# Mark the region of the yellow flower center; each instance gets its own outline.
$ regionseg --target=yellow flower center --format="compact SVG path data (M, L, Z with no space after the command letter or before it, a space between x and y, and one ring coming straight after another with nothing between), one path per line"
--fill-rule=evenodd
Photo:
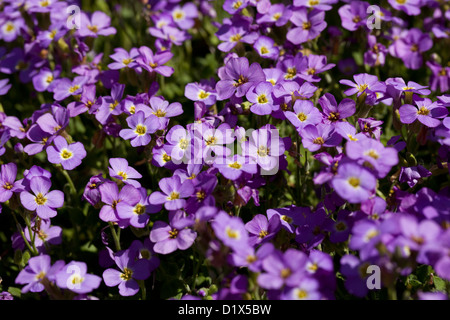
M126 267L123 269L123 273L120 276L121 279L125 281L131 280L132 279L133 271L130 269Z
M84 278L78 275L74 275L70 278L72 278L71 281L72 284L75 285L81 284L84 280Z
M179 233L177 229L173 228L175 229L173 229L170 231L169 232L169 236L170 234L169 238L171 239L175 239L178 235L178 233Z
M275 20L276 21L280 19L282 14L280 13L276 13L272 16L273 20Z
M285 215L281 215L281 216L280 218L290 224L291 222L292 224L293 219L290 217Z
M227 227L226 230L226 234L229 238L234 239L239 239L240 235L238 231L234 230L229 227Z
M35 198L35 203L36 201L37 205L44 205L47 201L47 197L46 199L42 193L38 193Z
M285 268L281 270L281 277L285 279L285 278L289 277L292 273L291 269L289 268Z
M184 16L184 12L177 10L179 11L175 11L173 17L174 15L174 19L177 20L181 20Z
M265 94L260 94L262 95L258 96L257 100L259 104L264 104L268 103L268 100Z
M127 59L123 59L122 62L125 66L126 65L130 64L133 60L134 59L128 58Z
M308 268L309 270L313 272L317 271L318 267L317 263L313 263L309 265Z
M242 5L243 4L242 1L236 1L233 5L232 7L236 10L240 8Z
M307 119L307 115L302 112L298 113L300 114L297 114L298 119L302 122L306 121Z
M430 112L426 107L422 106L417 112L418 115L429 115Z
M303 30L307 30L311 29L311 24L308 20L308 22L303 22L303 26L302 24Z
M200 92L198 94L198 98L203 100L204 99L208 98L210 94L210 93L203 91L205 90L200 90Z
M11 190L13 187L13 185L11 183L7 182L3 185L3 188L7 190Z
M174 200L179 199L180 195L178 192L172 191L167 199L170 200Z
M303 290L304 289L301 289L297 290L296 294L298 299L304 299L308 297L308 295L307 291Z
M146 207L143 205L138 203L134 208L133 211L135 214L140 215L144 214L145 212Z
M363 84L358 86L359 92L364 92L368 87L368 85L367 84Z
M258 236L258 237L262 239L263 238L267 236L268 235L268 231L264 230L261 230Z
M73 86L69 88L69 92L72 93L76 92L80 87L79 85L74 85L76 86Z
M258 150L257 151L258 156L263 157L264 157L268 155L270 150L265 146L259 146Z
M340 115L338 112L333 112L329 114L328 120L329 120L333 122L338 121L340 118L339 119Z
M44 271L42 271L38 273L35 277L36 280L41 280L45 278L46 274Z
M115 107L120 103L116 100L115 99L114 103L110 103L109 108L111 111L115 109Z
M182 150L186 150L188 146L188 140L183 138L181 140L180 138L179 145Z
M127 173L122 171L120 171L116 174L121 177L122 177L123 180L127 180Z
M201 190L202 191L198 191L196 194L196 197L198 201L202 201L206 198L206 194L205 191Z
M50 75L46 78L46 82L48 83L51 83L54 79L52 75Z
M158 117L165 117L166 113L166 112L160 109L159 109L155 112L152 113Z
M6 32L8 32L8 33L13 31L14 29L15 31L15 27L13 23L9 22L6 24Z
M343 222L342 221L338 222L335 226L335 229L338 231L343 231L347 229L346 224Z
M237 162L231 163L228 165L230 168L239 169L243 166L242 165L236 161Z
M355 177L350 177L348 180L348 182L352 187L357 188L360 186L360 179Z
M66 149L63 149L61 153L60 154L61 158L65 160L70 159L73 155L74 154Z
M314 6L318 4L319 4L320 1L318 0L309 0L309 3L308 1L309 6Z
M296 68L294 67L289 67L288 69L287 67L287 72L285 76L285 79L292 79L296 76L297 72Z
M234 34L236 35L233 35L230 37L230 41L233 42L237 42L243 37L239 34Z
M99 32L98 31L98 27L95 25L89 25L87 28L91 31L95 33Z
M323 138L322 137L318 137L314 139L313 142L314 144L323 145L325 142Z
M146 126L140 124L136 126L135 131L136 134L141 136L145 134L147 130Z
M269 49L268 51L267 47L264 46L260 48L260 52L261 54L265 54L269 53Z
M164 162L168 162L171 161L171 156L170 156L166 153L164 153L162 157L162 158Z
M364 154L376 160L377 159L379 158L379 154L374 150L372 149L370 150Z
M207 146L215 144L217 140L218 139L213 136L210 136L205 142Z

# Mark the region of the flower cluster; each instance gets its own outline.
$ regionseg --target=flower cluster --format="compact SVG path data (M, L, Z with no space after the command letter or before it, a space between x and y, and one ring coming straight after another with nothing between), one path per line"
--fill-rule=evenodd
M123 297L169 299L241 299L324 300L357 298L380 299L448 299L450 285L450 192L447 181L450 173L449 59L450 9L446 1L385 1L382 8L360 0L281 1L264 0L186 1L176 0L129 2L110 1L73 12L73 1L4 1L0 7L0 239L7 255L0 263L14 264L2 277L0 301L27 296L38 299L107 299ZM369 284L370 266L380 270L375 291Z

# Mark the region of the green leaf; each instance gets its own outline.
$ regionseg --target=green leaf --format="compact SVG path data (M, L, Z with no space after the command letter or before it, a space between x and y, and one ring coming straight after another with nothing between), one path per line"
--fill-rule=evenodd
M434 285L437 291L446 291L446 281L437 276L435 276L433 277L434 283Z
M9 287L8 290L9 293L14 296L14 297L21 298L21 289L19 288L13 287Z

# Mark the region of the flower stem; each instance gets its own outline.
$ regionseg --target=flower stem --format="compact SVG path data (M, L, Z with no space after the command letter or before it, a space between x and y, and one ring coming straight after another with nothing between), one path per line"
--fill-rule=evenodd
M109 224L114 241L117 252L121 250L120 241L120 234L117 233L112 222L109 222Z
M26 238L22 228L20 224L17 219L16 215L15 215L14 211L11 210L12 215L14 220L15 220L17 228L23 239L26 246L31 253L32 254L36 256L38 253L36 249L32 248L29 242Z
M70 191L72 195L76 195L76 189L74 184L70 176L66 170L65 169L61 169L62 174L64 175L66 179L69 184L70 188Z

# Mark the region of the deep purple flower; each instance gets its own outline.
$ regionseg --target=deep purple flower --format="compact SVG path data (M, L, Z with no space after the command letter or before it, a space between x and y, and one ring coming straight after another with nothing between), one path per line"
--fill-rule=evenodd
M166 128L169 120L169 118L177 116L183 113L183 109L181 103L177 102L170 103L161 97L151 97L150 100L150 107L153 115L158 116L159 125L159 129L162 130Z
M319 98L318 102L321 106L324 113L326 117L326 123L335 123L353 115L356 110L356 106L355 108L356 103L351 99L346 98L341 101L338 106L336 99L332 94L326 93L320 98Z
M378 178L384 178L388 174L392 167L398 163L398 151L391 147L385 147L380 141L369 138L361 139L357 141L349 141L346 145L346 153L349 158L357 161L359 164L375 170Z
M137 48L132 48L129 52L122 48L116 48L114 49L115 53L111 55L110 54L110 58L114 60L115 62L109 64L108 67L109 69L116 70L124 68L129 68L134 69L139 66L138 65L135 59L139 56L139 52Z
M367 23L367 18L368 14L367 9L369 7L369 3L362 1L352 1L348 4L346 4L339 8L338 12L341 19L342 27L350 31L355 31L361 27L365 27Z
M416 28L411 28L405 36L396 41L394 47L396 54L400 59L402 59L406 67L415 70L421 67L423 62L422 53L427 51L432 48L433 42L431 38L427 33L423 33L420 29Z
M250 106L250 111L258 115L267 115L271 113L274 109L272 96L273 86L270 82L261 82L253 88L246 92L246 96L247 100L252 103L251 108Z
M134 253L129 250L122 250L114 254L114 260L120 271L116 269L110 268L103 272L103 280L108 287L119 286L119 294L122 296L132 296L138 293L139 289L139 285L137 281L147 279L150 275L149 260L143 259L135 260Z
M3 164L1 165L0 178L0 202L5 202L9 200L12 196L14 192L21 191L22 187L18 181L16 181L17 171L17 165L12 162L11 163Z
M20 193L20 197L22 205L28 210L32 211L36 211L37 215L43 219L48 219L54 217L57 213L56 209L62 207L64 202L64 193L58 190L54 190L49 192L51 185L50 179L43 177L34 177L30 179L29 187L32 192L31 194L29 191L23 191Z
M258 245L264 242L268 241L274 237L281 228L281 224L279 216L276 215L272 216L270 220L267 219L267 217L261 214L253 216L253 219L245 224L245 228L249 233L249 245L254 246Z
M95 11L89 16L85 13L81 11L80 28L77 33L82 37L92 37L96 38L99 35L106 36L116 34L116 29L110 26L111 22L111 18L103 12L99 11Z
M129 220L130 225L136 228L145 228L148 223L150 218L149 214L156 213L162 210L162 205L152 205L149 203L146 189L141 187L137 189L140 195L140 201L133 205L134 201L125 197L123 199L124 201L129 203L129 206L117 205L117 216L122 220ZM135 193L133 193L133 197L135 197Z
M198 234L189 227L194 223L191 219L184 217L182 211L176 211L176 213L170 215L170 224L160 221L155 222L150 233L150 240L155 243L153 248L157 254L169 254L177 250L185 250L192 246Z
M245 228L243 221L237 217L233 217L224 212L220 211L214 218L211 225L213 229L216 236L222 241L224 245L229 247L235 250L239 250L240 248L248 246L248 232Z
M325 18L325 12L320 10L314 9L310 11L306 8L300 8L293 11L292 15L289 20L297 27L290 28L286 36L287 40L291 41L292 43L297 45L308 41L316 38L326 28L327 24L324 20Z
M101 195L99 190L99 186L104 182L108 180L104 179L102 174L98 174L90 178L88 183L86 185L83 194L82 198L87 201L93 206L95 206L101 199Z
M76 76L72 81L68 78L64 78L56 80L53 89L53 94L54 92L53 98L57 101L61 101L71 96L81 94L83 87L86 83L88 79L84 76Z
M422 178L428 177L432 175L432 173L428 170L422 166L418 165L419 166L407 167L402 167L401 170L399 177L399 182L403 183L406 182L409 186L411 188L415 186Z
M437 102L433 102L427 98L417 99L415 101L416 106L408 104L403 105L399 110L400 115L400 119L402 123L410 124L417 120L427 127L433 128L438 126L441 122L440 118L447 116L448 112L447 108L440 106Z
M439 87L439 90L443 93L448 91L450 87L449 85L450 83L450 66L443 66L434 61L427 61L426 64L428 67L432 72L431 76L430 77L430 86L431 90L436 91Z
M377 76L372 75L364 73L365 74L358 74L353 76L355 83L354 83L349 80L340 80L339 83L352 87L351 89L347 89L344 93L348 96L350 96L356 93L358 97L364 93L368 95L373 94L379 92L384 92L386 89L386 85L379 81Z
M302 143L305 148L312 152L317 151L323 147L333 147L339 145L342 139L340 135L333 130L332 126L320 123L316 125L310 124L306 126L301 130L298 131L302 138Z
M174 175L173 177L168 178L164 178L159 181L159 186L162 191L154 191L151 195L150 193L149 202L154 205L160 205L164 204L164 207L168 210L175 210L180 209L184 207L186 203L186 199L194 193L194 188L193 184L191 180L186 180L182 183L179 176Z
M113 178L118 179L122 181L126 184L132 185L137 188L141 186L139 182L133 179L142 178L142 175L135 169L128 165L128 160L121 158L111 158L109 161L110 165L109 170L109 175Z
M127 140L131 140L130 144L134 147L144 146L148 144L151 140L151 134L156 132L159 128L159 122L156 116L153 115L153 114L146 118L144 112L139 111L134 114L130 116L126 119L130 129L122 129L119 134L123 139Z
M278 27L285 25L289 20L292 14L292 11L290 7L285 5L281 3L271 3L267 0L268 6L267 10L263 13L259 11L262 14L258 16L256 22L259 24L273 24ZM265 2L261 1L257 4Z
M69 144L67 143L66 139L61 136L57 136L53 141L54 146L48 146L46 150L48 157L48 162L56 164L61 164L65 170L71 170L77 167L82 163L82 159L86 157L86 151L83 144L80 142L76 142Z
M221 75L219 80L216 85L216 90L218 94L218 99L223 100L230 98L234 93L238 97L242 97L248 92L250 88L254 86L260 82L265 81L265 76L261 66L257 63L252 63L249 67L249 62L247 58L244 57L240 58L231 58L226 64Z
M261 36L254 42L253 47L258 53L261 57L270 59L275 60L278 58L280 49L275 45L275 41L271 38L266 36Z
M91 274L87 273L87 266L85 262L72 261L66 265L55 275L56 283L59 288L68 289L76 293L81 294L85 294L97 289L100 285L102 278L96 275Z
M240 155L234 155L231 157L225 157L227 158L219 157L217 158L213 166L218 169L221 174L226 178L231 180L235 180L239 179L244 172L252 174L256 174L257 170L256 162L252 160L248 157L244 157Z
M376 179L370 172L359 165L352 163L345 163L338 166L338 172L331 182L333 187L340 197L352 203L359 203L369 198L375 190L376 184Z
M163 65L168 62L174 55L169 51L164 51L154 54L152 50L144 45L139 48L139 56L135 59L138 65L149 72L155 72L160 74L165 77L169 77L173 74L174 70L173 68L168 66Z
M64 261L61 260L57 261L52 265L50 256L46 255L38 255L40 256L31 257L28 262L28 264L25 268L21 270L16 279L15 282L19 284L26 284L22 289L22 293L33 292L41 292L45 289L43 281L51 282L55 281L55 277L56 275L64 265Z
M257 279L259 286L266 289L281 289L285 285L291 287L298 286L306 271L305 268L308 258L305 253L291 248L289 248L283 253L277 250L275 251L269 256L264 259L262 264L264 272L260 273Z
M116 183L110 181L106 181L100 185L99 189L101 196L101 200L104 204L100 211L99 216L102 221L109 222L120 222L121 225L127 225L129 221L123 221L119 216L124 216L128 217L128 212L133 212L134 208L140 200L141 198L139 191L133 185L124 185L120 191ZM119 215L119 211L124 211L121 213Z
M368 35L368 44L369 48L367 50L364 54L364 63L370 66L384 66L385 62L386 54L388 51L386 47L381 43L377 41L376 37L372 35Z
M31 230L33 231L31 236L29 230L24 230L25 237L31 244L31 237L34 237L34 244L40 253L44 252L48 249L47 245L57 245L62 243L62 228L58 226L51 226L50 219L45 220L43 219L36 219L32 222L32 226Z

